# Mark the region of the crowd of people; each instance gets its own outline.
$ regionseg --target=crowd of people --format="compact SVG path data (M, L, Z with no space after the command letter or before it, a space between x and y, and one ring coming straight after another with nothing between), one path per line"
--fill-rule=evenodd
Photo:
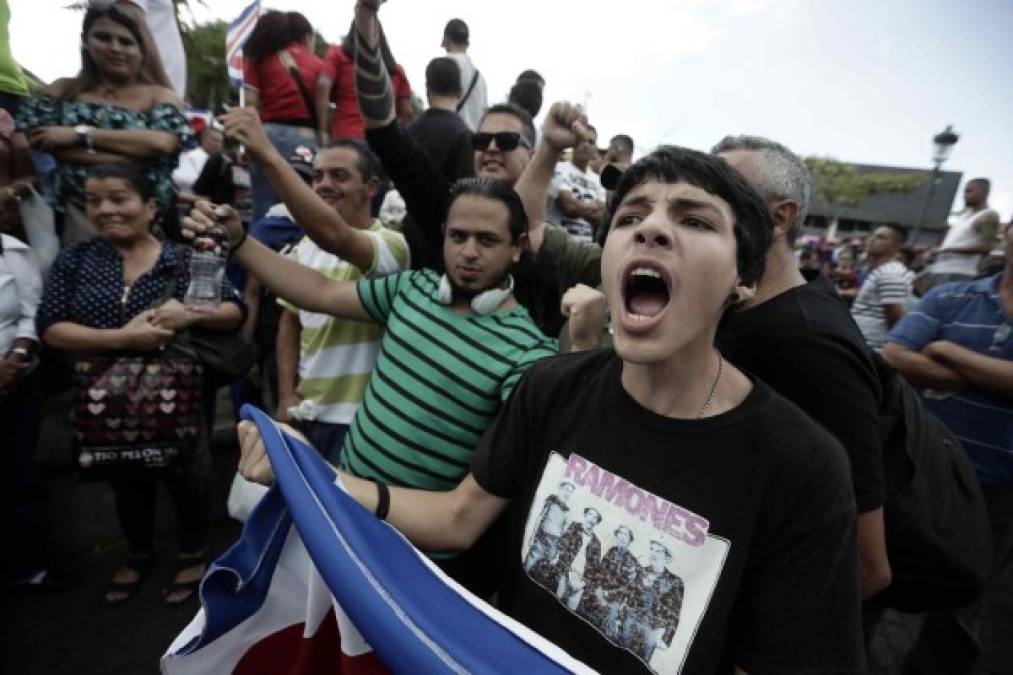
M144 13L125 0L89 6L82 25L79 73L30 89L13 60L0 61L12 83L0 101L0 397L10 533L19 544L3 556L6 583L43 586L48 574L36 453L43 401L62 380L72 391L74 450L83 475L109 481L128 553L110 577L103 601L114 606L131 600L151 568L156 483L166 485L180 530L178 559L163 597L169 606L192 601L207 567L209 440L217 390L228 385L234 407L253 401L302 434L339 473L351 496L400 531L460 583L601 672L863 672L868 644L899 577L886 507L899 487L884 459L885 378L904 378L962 447L977 476L993 540L987 585L962 608L926 605L932 617L907 659L912 672L1009 672L1013 583L1013 231L988 204L989 180L971 179L938 247L909 242L906 227L885 222L860 240L825 243L804 234L813 182L802 160L782 143L753 135L728 135L706 152L665 145L636 158L632 128L603 138L578 105L542 102L543 76L523 70L499 104L469 52L470 27L456 17L445 24L442 49L425 67L425 111L413 108L411 84L381 26L379 0L358 0L345 38L317 56L314 26L299 12L265 11L245 46L244 101L195 130L166 74ZM274 475L254 426L238 425L241 476L268 485ZM224 270L208 276L220 301L198 310L189 304L210 257ZM234 376L240 345L256 354Z

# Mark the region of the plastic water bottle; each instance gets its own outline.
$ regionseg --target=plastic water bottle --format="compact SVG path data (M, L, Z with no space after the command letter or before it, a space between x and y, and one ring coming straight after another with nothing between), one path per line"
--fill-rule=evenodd
M184 304L186 308L197 311L213 311L219 307L221 300L221 287L225 273L226 263L225 258L218 255L213 251L193 251L189 267L190 282L184 298Z

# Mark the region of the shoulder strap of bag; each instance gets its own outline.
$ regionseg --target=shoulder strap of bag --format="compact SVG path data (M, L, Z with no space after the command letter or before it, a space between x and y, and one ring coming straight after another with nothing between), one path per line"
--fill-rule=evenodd
M471 80L469 87L457 106L456 111L460 112L468 100L476 85L480 74L480 72L476 69Z
M279 58L295 83L302 97L307 108L315 131L319 129L318 118L314 103L313 98L310 94L306 85L302 78L294 59L287 49L284 49L279 52Z

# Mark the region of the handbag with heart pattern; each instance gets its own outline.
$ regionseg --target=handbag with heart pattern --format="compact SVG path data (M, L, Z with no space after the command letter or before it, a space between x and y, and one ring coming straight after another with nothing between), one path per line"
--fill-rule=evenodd
M78 358L74 368L74 445L82 477L100 480L125 476L126 472L142 469L163 469L173 466L181 456L193 450L198 440L203 419L203 365L188 358L160 354L154 355L96 355Z

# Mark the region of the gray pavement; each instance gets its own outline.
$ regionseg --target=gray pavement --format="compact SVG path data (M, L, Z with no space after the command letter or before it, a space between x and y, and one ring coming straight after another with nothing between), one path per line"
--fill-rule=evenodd
M162 602L161 590L171 572L175 554L175 523L168 495L160 490L156 520L156 564L137 594L121 607L103 605L104 586L127 550L113 511L112 491L103 483L80 483L69 465L69 429L66 403L57 400L47 408L39 454L48 478L50 529L47 535L55 564L77 580L61 593L22 589L4 590L0 631L0 673L66 675L159 673L158 659L172 640L197 612L198 602L194 599L178 607L166 607ZM237 537L241 526L225 513L225 498L235 470L237 457L230 407L226 399L220 400L212 474L212 521L208 549L213 557L227 548Z

